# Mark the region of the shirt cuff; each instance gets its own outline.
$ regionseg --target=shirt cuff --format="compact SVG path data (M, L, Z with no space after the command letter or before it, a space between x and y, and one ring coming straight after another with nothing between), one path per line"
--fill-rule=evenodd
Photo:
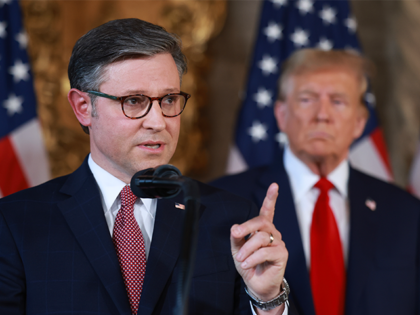
M285 308L282 314L283 315L288 315L288 303L286 300L285 307ZM250 305L252 312L253 315L257 315L257 313L255 311L254 306L253 306L251 301L250 300Z

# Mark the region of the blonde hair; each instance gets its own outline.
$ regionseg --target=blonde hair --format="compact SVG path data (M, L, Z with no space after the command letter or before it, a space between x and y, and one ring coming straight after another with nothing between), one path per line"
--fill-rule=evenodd
M360 99L362 104L364 104L364 95L368 86L368 78L373 75L374 68L371 62L353 50L335 50L325 51L318 49L302 49L295 52L287 59L283 65L283 70L279 80L279 99L284 101L286 97L286 86L288 81L292 76L302 74L302 73L313 72L324 69L335 68L347 69L354 72L360 83L361 91Z

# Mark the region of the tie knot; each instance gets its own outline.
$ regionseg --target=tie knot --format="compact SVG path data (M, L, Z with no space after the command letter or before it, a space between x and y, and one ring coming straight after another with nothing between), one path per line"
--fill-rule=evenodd
M133 207L133 206L137 199L137 196L133 194L129 185L126 185L122 190L120 194L121 202L121 206L124 207Z
M335 186L326 178L325 177L321 177L319 181L314 185L314 187L318 188L322 191L320 192L327 192Z

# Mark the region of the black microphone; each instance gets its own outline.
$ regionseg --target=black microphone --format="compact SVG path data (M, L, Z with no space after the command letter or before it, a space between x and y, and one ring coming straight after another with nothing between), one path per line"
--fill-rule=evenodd
M162 165L155 168L151 168L139 171L131 178L131 190L137 197L144 198L170 198L175 196L182 190L181 182L183 182L181 172L173 165L165 164L167 165Z
M176 298L176 304L173 311L175 315L188 315L188 300L196 253L197 243L200 196L199 187L195 181L186 177L182 176L180 171L174 166L167 164L137 172L131 179L131 189L134 194L141 198L170 198L176 196L182 189L184 196L185 212L184 223L182 228L183 232L181 243L180 257L178 263L178 275Z

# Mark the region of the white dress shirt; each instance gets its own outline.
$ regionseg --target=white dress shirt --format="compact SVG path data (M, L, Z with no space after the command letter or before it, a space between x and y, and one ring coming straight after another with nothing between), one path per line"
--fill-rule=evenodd
M293 197L303 245L308 271L310 267L310 231L313 213L315 204L319 195L319 189L314 187L320 178L320 176L315 174L300 160L294 155L287 145L284 152L284 166L290 180ZM349 164L347 159L339 164L326 178L335 186L329 191L330 205L336 220L342 244L344 261L347 266L347 262L349 245L350 213L348 199L348 189L347 187L349 175Z
M116 216L121 206L121 200L119 196L120 192L127 184L115 177L95 163L89 154L88 164L99 187L105 217L111 236L113 235L113 230ZM142 232L146 252L146 256L148 259L153 232L155 219L156 215L157 199L145 198L139 198L134 205L134 216Z

